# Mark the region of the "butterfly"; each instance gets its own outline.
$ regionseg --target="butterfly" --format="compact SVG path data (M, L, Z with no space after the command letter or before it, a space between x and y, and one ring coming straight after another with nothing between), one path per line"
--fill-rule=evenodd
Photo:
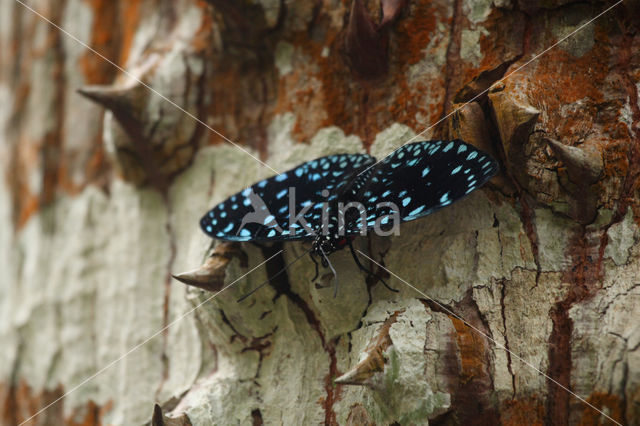
M200 225L204 232L215 239L230 241L245 241L258 242L312 240L312 258L316 264L314 254L321 259L324 266L330 265L326 256L349 245L359 268L370 272L360 264L350 242L358 235L365 235L371 230L383 236L398 232L399 224L426 216L462 198L481 186L497 173L498 165L490 155L460 140L431 140L406 144L380 161L367 154L339 154L322 157L303 163L292 169L258 182L218 204L201 218Z

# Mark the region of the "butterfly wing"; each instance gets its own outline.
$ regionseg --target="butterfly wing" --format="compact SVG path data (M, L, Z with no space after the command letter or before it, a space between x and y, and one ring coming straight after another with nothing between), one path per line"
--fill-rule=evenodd
M305 229L296 223L290 228L289 224L290 214L299 215L306 209L303 217L311 229L320 229L322 203L328 199L322 195L322 191L334 192L339 188L343 188L359 171L375 163L375 158L364 154L338 154L311 160L281 174L263 180L230 197L216 206L201 218L200 225L204 232L213 238L230 241L273 241L307 239L312 237ZM294 211L290 211L290 196L295 193Z
M355 199L363 204L366 210L366 228L374 228L377 218L382 218L381 226L388 225L390 219L383 219L397 207L401 222L411 221L427 215L462 198L488 181L499 170L496 161L488 154L460 140L451 141L425 141L408 144L400 148L373 167L368 182L358 190ZM363 220L359 217L350 221L349 233L360 232Z

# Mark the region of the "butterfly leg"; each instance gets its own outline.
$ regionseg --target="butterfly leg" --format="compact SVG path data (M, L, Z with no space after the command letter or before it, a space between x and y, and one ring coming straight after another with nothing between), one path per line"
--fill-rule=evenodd
M310 252L310 257L312 260L315 266L315 274L311 281L313 282L314 281L318 278L319 274L319 269L317 260L316 260L313 252Z
M370 276L375 276L372 271L363 266L359 260L351 242L350 240L348 243L349 248L356 264L359 268L361 270L365 272ZM388 285L385 281L385 280L378 276L375 277L389 290L393 292L399 292L399 290L393 288Z
M331 270L334 276L334 299L337 295L338 289L338 276L336 271L330 262L326 254L320 245L320 250L322 254L322 262L324 267L328 266Z

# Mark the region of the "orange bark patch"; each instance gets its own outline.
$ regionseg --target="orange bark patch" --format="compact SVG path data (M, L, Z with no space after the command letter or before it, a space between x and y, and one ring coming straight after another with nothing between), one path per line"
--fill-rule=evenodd
M64 390L61 385L52 390L45 390L39 393L35 392L29 385L22 381L16 385L6 385L0 384L0 423L11 425L21 424L46 406L51 405L27 423L27 425L54 424L74 426L98 426L102 424L101 418L111 409L112 403L108 402L105 406L98 406L92 401L88 401L86 405L74 408L69 416L64 416L64 399L54 402L64 394Z
M482 54L479 67L473 71L476 75L483 71L493 69L505 62L513 59L517 56L522 55L522 48L525 35L525 17L521 12L513 11L497 8L493 8L486 20L478 25L484 28L489 34L482 32L479 41ZM509 33L508 37L502 36Z
M21 193L22 199L19 207L17 221L17 229L21 229L25 225L32 215L38 211L39 206L39 202L37 197L27 191Z
M106 154L102 142L101 132L98 132L94 140L92 153L87 162L84 170L86 177L89 182L93 182L99 186L107 187L107 171L111 168L106 158Z
M424 50L429 44L435 35L436 30L438 11L436 7L430 2L412 2L411 9L411 16L399 20L393 31L396 38L395 44L398 48L396 53L398 63L404 64L408 66L415 64L424 59L425 54Z
M213 77L213 84L208 85L208 89L211 93L210 96L212 100L206 107L203 116L211 118L208 124L223 135L237 144L244 145L248 142L253 142L244 138L245 127L255 123L251 123L241 115L247 110L239 107L244 101L241 91L244 80L239 81L238 76L238 70L228 67L216 71ZM204 143L208 145L215 145L226 143L224 139L214 132L208 130L205 134L205 139Z
M341 57L339 49L343 39L339 38L334 42L328 57L319 59L320 71L317 76L322 81L322 90L321 94L327 116L324 121L319 125L324 126L336 125L341 128L346 134L355 133L357 118L355 112L354 104L358 104L359 93L363 90L352 83L349 71Z
M110 0L87 0L90 6L93 10L93 25L89 45L99 53L112 61L117 61L117 52L119 41L118 33L114 29L117 23L118 18L117 14L118 8L117 4ZM80 59L80 65L83 71L85 78L87 84L107 84L112 81L117 71L115 67L91 51L86 51Z
M457 342L460 354L462 370L460 376L461 383L465 383L475 377L486 375L484 362L485 358L485 347L483 339L473 330L456 317L448 315L457 333Z
M316 60L321 64L332 56L335 46L328 47L331 52L328 58L323 58L321 54L324 44L308 39L308 34L304 32L295 34L288 42L294 44L295 48L293 69L287 74L280 77L276 83L276 98L270 113L275 115L293 111L296 117L296 121L292 130L292 136L295 141L306 142L322 127L327 125L326 105L324 101L324 89L325 83L322 79L323 70L318 73L318 63L312 62ZM327 42L330 46L335 36L335 31L331 32L327 27ZM314 58L312 61L305 60L307 58Z
M200 0L195 3L202 11L202 20L201 25L194 37L191 41L191 44L196 51L205 51L209 46L211 42L211 33L214 23L212 14L207 11L209 6L204 0Z
M452 340L454 335L449 334L450 342L447 346L452 362L448 361L445 370L451 381L450 393L452 393L451 407L459 424L494 425L499 423L500 416L494 394L493 381L488 363L491 358L486 342L476 331L441 306L429 301L422 301L430 310L447 315L455 330L455 344ZM479 330L485 329L476 307L472 306L473 302L469 292L464 301L455 310L462 310L461 314L469 320Z
M102 424L101 418L104 414L104 410L100 406L96 405L93 401L88 401L85 407L83 407L73 414L68 418L66 423L70 426L97 426Z
M609 394L596 392L589 397L587 401L598 409L605 412L609 416L614 419L623 424L626 423L623 416L623 403L618 396ZM611 423L610 421L605 419L601 414L592 408L584 405L584 411L579 423L580 426L597 426Z
M389 48L389 74L375 81L360 81L348 68L345 47L345 29L332 26L326 15L320 14L315 24L315 31L323 33L323 41L310 40L307 32L298 32L286 40L295 47L294 60L297 59L292 72L280 78L277 84L277 100L272 110L274 114L294 112L297 118L293 131L294 140L307 141L322 127L339 126L347 135L355 134L362 139L366 147L370 146L377 133L396 122L418 128L425 127L440 116L442 108L429 99L440 98L444 92L441 76L427 75L408 83L409 67L424 58L424 50L436 34L436 26L440 15L445 17L448 11L438 9L430 4L412 4L410 12L389 29L391 41ZM321 55L324 48L328 54ZM341 13L347 13L346 6ZM307 57L312 60L300 60Z
M628 154L629 146L627 141L617 140L611 140L603 146L602 152L603 154L603 177L599 182L602 187L602 191L606 190L605 185L616 187L621 187L623 178L629 174L630 164ZM607 197L604 201L603 208L614 209L619 200L613 197Z
M123 8L121 12L122 27L122 41L120 55L120 64L126 64L128 59L132 44L138 25L140 18L140 10L141 0L130 0L121 4Z
M594 49L578 58L560 49L553 49L546 53L544 60L537 61L531 77L536 80L536 91L530 95L540 103L548 108L554 107L557 111L563 106L586 98L592 102L600 102L604 101L602 89L608 74L609 50L605 45L598 45L599 49ZM584 105L585 109L591 105ZM558 134L563 134L561 129ZM590 111L596 113L594 109Z
M21 139L10 150L10 159L8 168L5 177L9 188L11 188L12 219L15 226L15 230L19 230L39 208L39 201L37 196L30 187L29 182L29 172L38 166L38 150L34 143L30 142L25 139Z
M504 402L501 411L502 426L519 426L523 425L538 426L542 426L544 423L544 407L542 403L534 398L522 400L508 400Z

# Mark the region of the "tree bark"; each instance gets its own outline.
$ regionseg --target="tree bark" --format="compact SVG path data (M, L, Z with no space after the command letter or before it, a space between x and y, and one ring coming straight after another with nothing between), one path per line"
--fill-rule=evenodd
M8 0L0 3L0 269L0 341L0 423L5 424L237 424L505 424L586 425L640 423L640 96L640 7L637 1L623 2L589 23L613 3L515 0L393 1L190 0L166 1L40 0L24 4ZM236 300L308 249L304 244L217 246L210 262L221 282L207 285L211 291L235 283L219 294L175 282L170 275L199 266L211 253L209 239L200 231L198 220L210 207L258 180L324 154L363 151L380 158L413 138L462 139L490 152L500 163L500 174L463 200L424 219L402 225L400 236L359 238L354 245L373 260L365 264L400 292L392 294L375 278L359 273L347 249L330 256L341 282L337 299L329 287L312 284L314 265L306 256L240 305ZM321 270L320 283L329 284L332 276Z

